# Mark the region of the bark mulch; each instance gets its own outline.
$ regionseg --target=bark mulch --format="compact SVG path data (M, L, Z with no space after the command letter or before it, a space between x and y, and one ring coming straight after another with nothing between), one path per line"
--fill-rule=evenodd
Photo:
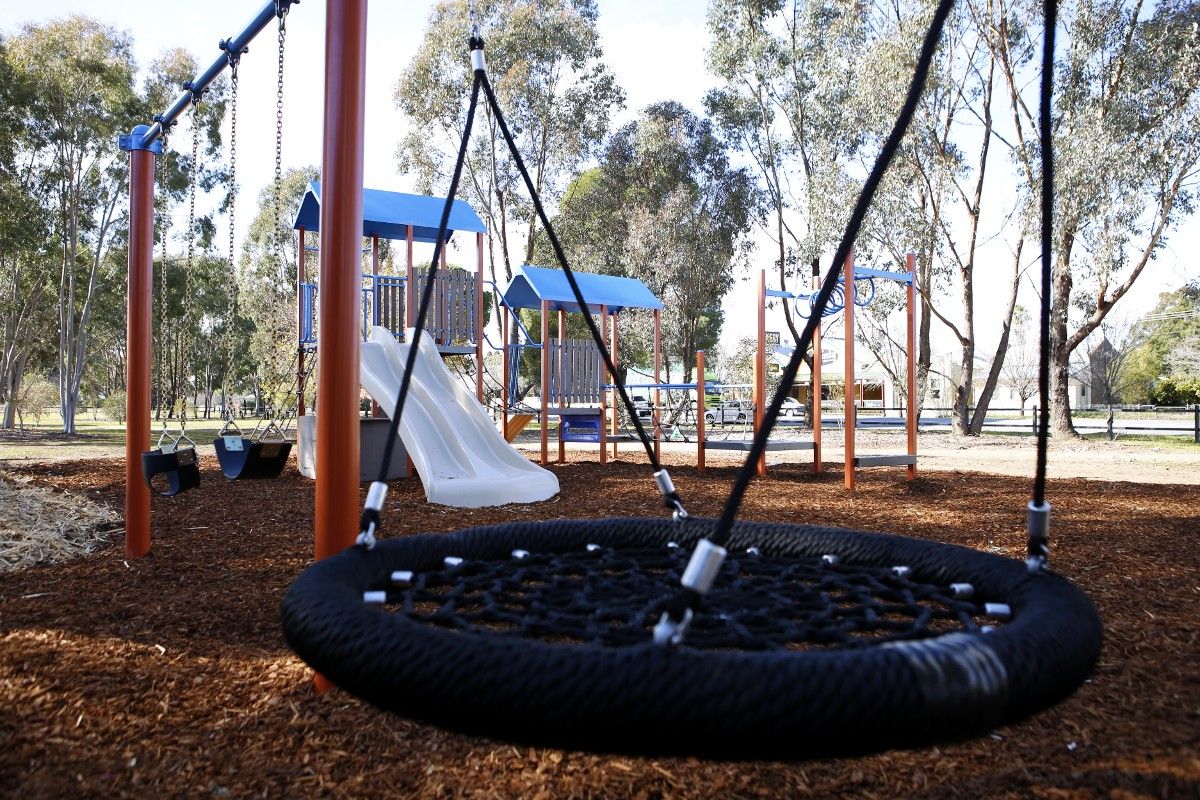
M279 600L291 580L311 559L313 487L291 467L278 481L227 483L209 461L201 488L172 500L156 499L154 553L144 560L125 563L121 540L75 561L0 576L0 794L16 797L103 796L564 797L980 797L1109 798L1200 797L1200 487L1071 480L1052 482L1054 565L1093 597L1106 624L1106 644L1095 676L1069 701L1025 723L955 746L838 761L740 764L603 756L520 747L460 736L380 713L340 691L315 696L306 669L283 644L278 622ZM844 494L836 470L816 480L803 467L790 465L753 484L744 508L744 518L810 521L921 536L1021 556L1028 480L968 473L929 473L910 484L890 469L865 474L855 495ZM426 504L418 481L396 482L388 502L388 536L517 519L661 514L660 501L644 463L577 461L555 468L563 487L559 498L540 505L456 511ZM120 510L124 492L122 462L102 460L21 466L36 483L76 491ZM674 477L692 514L716 514L731 482L731 468L712 469L703 476L680 466Z

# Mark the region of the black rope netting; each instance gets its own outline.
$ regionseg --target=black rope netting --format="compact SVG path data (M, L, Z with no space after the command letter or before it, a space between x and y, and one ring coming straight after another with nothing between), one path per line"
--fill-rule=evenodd
M660 548L622 549L591 543L581 550L563 553L517 551L507 559L451 559L439 568L390 578L372 597L414 621L454 630L502 634L565 643L624 646L645 643L686 567L689 552L676 542ZM922 638L957 631L979 632L1003 619L1002 609L989 610L969 584L943 585L913 580L910 566L870 567L842 564L836 555L805 559L766 555L757 550L727 559L688 631L688 646L699 649L793 650L827 646L851 647Z

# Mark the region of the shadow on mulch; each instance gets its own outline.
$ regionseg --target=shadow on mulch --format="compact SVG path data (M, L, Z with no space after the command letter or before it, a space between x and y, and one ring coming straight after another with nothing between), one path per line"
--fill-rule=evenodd
M1106 623L1106 646L1095 676L1074 698L1032 720L961 745L848 760L782 764L716 764L687 759L635 759L516 747L452 734L381 713L340 692L314 696L305 667L285 648L278 625L279 601L291 580L311 559L313 486L291 468L277 481L227 483L210 463L201 488L174 499L154 499L154 554L125 563L121 541L78 561L7 574L0 583L0 794L24 797L189 795L606 797L711 796L1196 797L1200 792L1200 547L1197 535L1200 487L1053 480L1055 568L1077 582L1096 602ZM1021 556L1028 480L968 473L927 473L908 483L897 470L864 472L857 493L845 494L838 470L814 477L804 465L783 465L752 485L744 506L744 518L815 522L908 534ZM556 467L563 494L544 504L468 510L428 505L417 480L393 483L385 524L389 536L521 519L662 514L661 502L644 463L574 461ZM121 509L124 497L123 464L116 459L20 466L20 473ZM717 515L735 469L715 466L702 475L681 465L672 474L692 514Z

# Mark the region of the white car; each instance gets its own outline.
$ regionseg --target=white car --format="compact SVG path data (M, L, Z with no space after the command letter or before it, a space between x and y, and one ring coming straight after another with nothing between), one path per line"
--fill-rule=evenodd
M806 416L806 406L796 399L790 396L785 398L779 415L781 419L789 418L802 419Z
M735 401L724 401L717 406L705 410L705 422L710 425L719 424L724 424L728 422L737 422L742 423L747 421L751 418L753 411L753 404L748 401Z

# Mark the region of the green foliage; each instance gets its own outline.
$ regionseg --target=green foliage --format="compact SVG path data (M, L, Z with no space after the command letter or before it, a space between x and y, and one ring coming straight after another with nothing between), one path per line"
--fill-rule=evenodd
M1156 381L1149 394L1149 399L1154 405L1165 406L1175 406L1192 405L1200 403L1200 377L1165 376Z
M124 423L126 412L126 392L119 390L110 393L105 397L102 403L102 409L106 417L110 420L117 423Z
M534 4L520 0L481 0L475 3L476 18L486 45L487 67L501 106L540 195L552 204L577 165L592 156L607 131L610 115L623 105L623 94L602 61L595 0L546 0ZM416 175L419 191L433 192L446 186L462 131L472 78L464 50L464 34L470 27L466 0L441 0L431 11L422 46L396 82L395 101L411 123L410 132L401 142L397 153L400 171ZM493 246L489 248L493 280L497 278L496 257L503 263L505 279L511 278L511 255L528 260L539 224L495 123L481 98L474 137L466 164L461 192L487 222ZM519 222L528 226L525 242L517 243L512 227Z
M663 302L662 323L664 352L690 376L696 351L715 347L723 320L721 301L748 255L747 228L759 212L761 198L748 171L731 165L726 144L717 136L711 123L672 101L649 106L637 120L617 130L605 145L599 166L582 174L567 190L555 224L573 267L641 279ZM622 327L622 360L648 364L652 341L651 320L638 317ZM540 238L535 254L539 263L555 263L548 242Z
M27 375L21 383L21 390L17 397L17 410L23 420L31 419L38 425L48 409L55 405L58 398L56 386L40 375Z

